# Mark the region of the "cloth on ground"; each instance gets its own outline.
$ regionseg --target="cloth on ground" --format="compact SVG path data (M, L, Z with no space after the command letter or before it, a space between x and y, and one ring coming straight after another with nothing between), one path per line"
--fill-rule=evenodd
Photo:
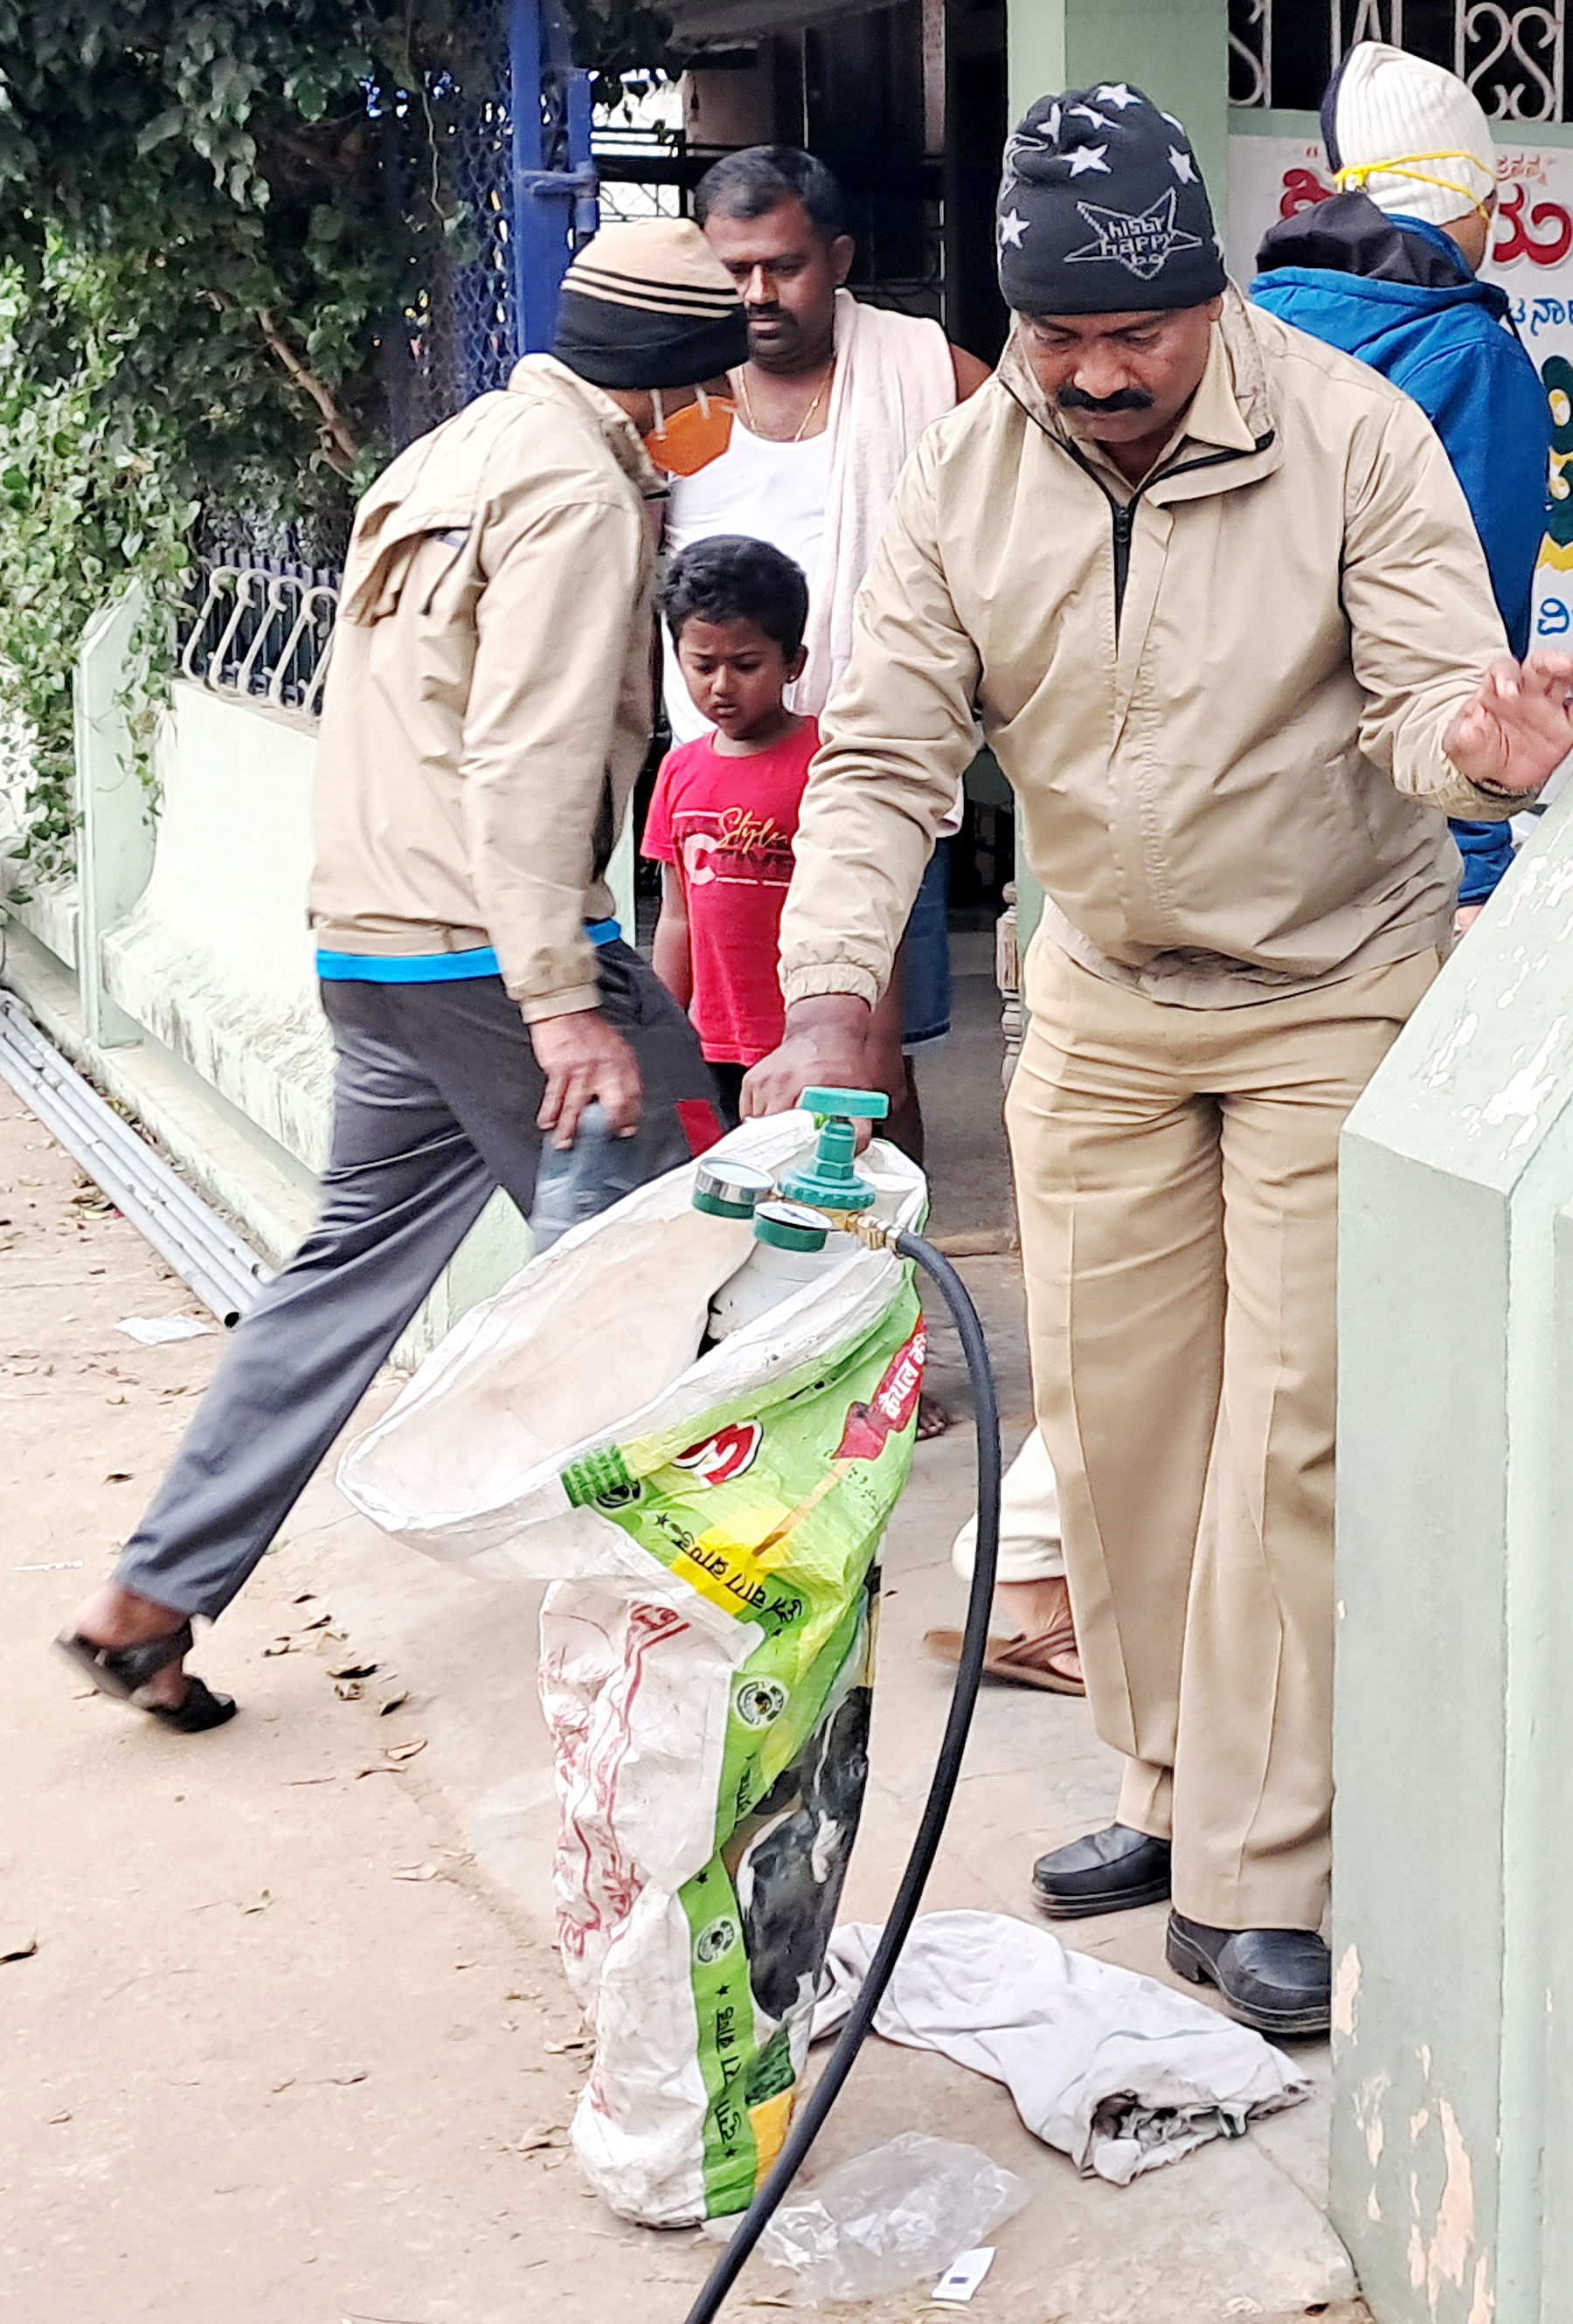
M1312 2086L1289 2058L1260 2036L1154 1980L1068 1950L1048 1932L1001 1914L958 1910L925 1915L917 1922L873 2023L875 2033L907 2046L933 2050L1006 2086L1027 2128L1075 2160L1081 2173L1124 2185L1143 2172L1178 2159L1215 2136L1242 2136L1253 2121L1306 2098ZM882 1931L869 1924L848 1924L832 1936L813 2024L818 2040L846 2018L873 1958Z

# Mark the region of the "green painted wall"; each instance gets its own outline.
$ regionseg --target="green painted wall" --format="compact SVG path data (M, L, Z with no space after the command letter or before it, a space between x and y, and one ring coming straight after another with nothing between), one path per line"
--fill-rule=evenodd
M1227 0L1008 0L1009 87L1013 120L1039 95L1103 79L1129 79L1185 123L1203 168L1223 228L1227 134Z
M1564 2324L1573 2307L1573 1857L1566 1843L1573 1595L1568 1552L1573 1367L1573 807L1553 809L1350 1116L1342 1156L1334 1932L1336 1991L1332 2211L1378 2324Z

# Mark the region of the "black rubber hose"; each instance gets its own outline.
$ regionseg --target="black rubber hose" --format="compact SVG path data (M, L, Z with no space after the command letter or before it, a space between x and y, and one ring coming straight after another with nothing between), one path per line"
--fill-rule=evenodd
M960 1276L946 1259L920 1237L903 1231L893 1247L936 1283L951 1310L961 1341L974 1394L976 1430L978 1522L975 1565L960 1657L945 1731L911 1851L877 1948L842 2032L812 2091L800 2108L778 2159L732 2235L689 2313L686 2324L711 2324L808 2154L856 2061L917 1914L952 1803L984 1668L997 1564L1002 1460L997 1397L981 1321Z

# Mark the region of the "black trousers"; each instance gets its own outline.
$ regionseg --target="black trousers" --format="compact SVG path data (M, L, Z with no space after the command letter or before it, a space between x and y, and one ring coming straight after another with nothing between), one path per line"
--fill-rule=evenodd
M304 1243L239 1325L168 1474L124 1554L115 1579L126 1588L183 1612L216 1616L241 1588L458 1245L498 1186L529 1216L542 1138L534 1122L545 1087L523 1019L497 977L444 983L384 984L332 982L320 988L337 1052L334 1138L318 1222ZM634 1045L645 1086L641 1129L618 1154L641 1184L686 1160L718 1130L714 1084L688 1019L632 948L617 941L600 948L597 960L603 1013Z

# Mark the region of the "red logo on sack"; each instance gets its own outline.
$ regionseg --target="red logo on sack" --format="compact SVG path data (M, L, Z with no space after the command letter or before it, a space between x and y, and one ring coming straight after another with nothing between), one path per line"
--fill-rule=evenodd
M758 1422L732 1425L675 1457L675 1465L693 1471L707 1488L730 1481L750 1469L757 1456L765 1432Z
M850 1407L842 1438L834 1456L837 1461L877 1459L892 1435L898 1435L909 1425L915 1412L921 1386L926 1347L926 1325L921 1321L911 1338L897 1351L881 1379L869 1404L855 1404Z

